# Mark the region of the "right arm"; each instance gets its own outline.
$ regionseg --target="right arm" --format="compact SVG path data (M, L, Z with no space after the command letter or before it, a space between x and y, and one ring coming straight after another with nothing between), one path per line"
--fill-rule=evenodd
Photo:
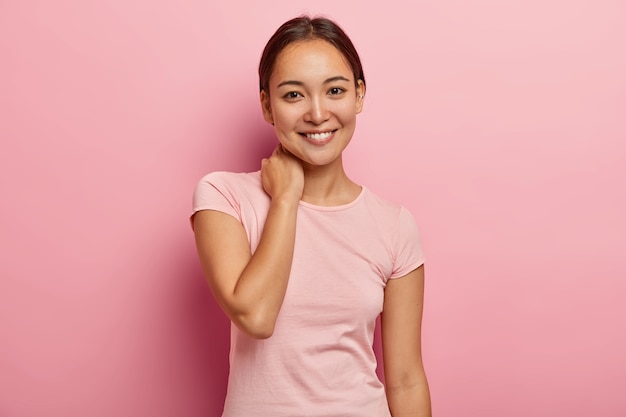
M234 217L218 211L203 210L194 214L193 225L199 258L208 283L220 306L235 325L244 332L255 338L266 338L272 335L276 319L282 305L287 286L293 255L298 204L301 197L304 182L301 163L286 153L279 146L269 159L262 161L262 176L264 188L271 198L267 219L256 251L252 254L244 228Z

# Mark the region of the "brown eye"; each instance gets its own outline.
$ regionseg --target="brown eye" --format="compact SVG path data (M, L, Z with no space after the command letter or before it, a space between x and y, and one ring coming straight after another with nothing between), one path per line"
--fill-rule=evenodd
M287 99L297 99L303 96L300 93L293 91L286 93L283 97Z
M331 88L328 93L331 95L338 95L342 94L345 90L343 88L335 87L333 88Z

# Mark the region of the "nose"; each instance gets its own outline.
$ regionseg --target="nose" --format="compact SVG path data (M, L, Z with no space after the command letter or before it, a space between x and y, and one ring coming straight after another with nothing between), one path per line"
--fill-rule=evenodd
M304 120L318 125L326 121L330 118L330 113L325 102L323 98L319 97L312 97L309 101L309 107L306 114L304 116Z

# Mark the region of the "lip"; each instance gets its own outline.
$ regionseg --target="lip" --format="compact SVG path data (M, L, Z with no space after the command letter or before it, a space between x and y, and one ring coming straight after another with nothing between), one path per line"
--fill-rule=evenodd
M333 139L337 129L332 130L326 130L314 131L300 132L299 134L308 142L317 146L325 145Z

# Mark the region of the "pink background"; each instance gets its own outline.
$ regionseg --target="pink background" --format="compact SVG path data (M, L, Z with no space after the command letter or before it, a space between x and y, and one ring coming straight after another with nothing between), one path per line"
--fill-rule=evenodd
M201 276L188 219L192 191L199 178L210 170L256 170L275 142L259 111L256 68L263 44L281 22L304 11L324 13L338 21L353 38L362 56L369 89L355 138L345 157L353 177L386 197L409 206L419 221L428 255L424 346L436 417L626 416L626 319L626 237L626 56L624 52L626 4L616 0L476 0L356 2L284 0L243 4L230 1L64 0L54 2L3 0L0 5L0 409L2 417L217 416L221 408L227 372L228 323L215 304Z

